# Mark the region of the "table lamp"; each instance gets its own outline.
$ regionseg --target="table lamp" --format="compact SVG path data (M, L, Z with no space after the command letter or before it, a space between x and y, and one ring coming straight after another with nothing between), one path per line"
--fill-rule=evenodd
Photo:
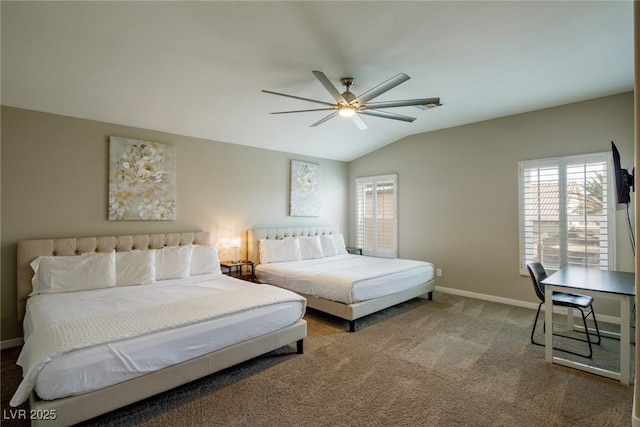
M238 255L238 250L241 246L241 238L233 238L231 239L230 240L230 247L234 248L234 263L238 263L239 262Z

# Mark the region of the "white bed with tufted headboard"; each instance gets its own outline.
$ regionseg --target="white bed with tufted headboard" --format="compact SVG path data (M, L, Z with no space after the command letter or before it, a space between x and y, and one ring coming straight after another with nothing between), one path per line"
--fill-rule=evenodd
M412 260L380 258L347 254L343 238L338 227L330 226L316 226L318 227L267 228L253 229L248 232L248 257L254 262L256 275L259 281L289 289L305 297L309 307L349 320L349 331L355 331L355 320L365 316L419 296L426 296L431 300L434 287L434 269L431 263Z
M29 396L31 412L50 416L46 420L32 420L32 425L71 425L170 389L295 342L298 353L302 353L302 341L306 336L306 323L303 319L307 301L295 294L275 287L265 288L221 274L217 252L210 232L179 233L28 240L17 242L17 288L19 317L24 317L25 343L18 362L23 368L24 378L11 403L16 406Z

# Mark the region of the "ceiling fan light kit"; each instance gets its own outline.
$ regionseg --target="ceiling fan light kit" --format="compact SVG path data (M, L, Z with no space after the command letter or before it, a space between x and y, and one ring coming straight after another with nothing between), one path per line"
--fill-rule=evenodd
M347 106L341 106L338 111L339 111L339 114L344 117L351 117L355 115L356 111L354 108Z
M403 73L397 75L361 95L357 96L350 91L351 86L356 82L354 77L344 77L340 79L341 84L346 87L345 92L340 93L323 72L319 71L311 71L334 99L336 103L332 103L265 90L263 92L324 105L324 108L275 112L270 114L282 114L317 111L332 111L329 115L310 125L310 127L315 127L338 115L350 118L361 130L368 129L359 114L408 122L413 122L417 118L379 110L381 109L412 106L422 109L430 109L441 105L439 97L380 102L368 102L409 79L409 76Z

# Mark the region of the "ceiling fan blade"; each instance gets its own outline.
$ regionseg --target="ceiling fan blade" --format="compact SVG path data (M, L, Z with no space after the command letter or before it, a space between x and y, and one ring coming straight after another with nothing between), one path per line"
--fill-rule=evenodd
M369 128L367 126L362 119L358 114L354 114L351 118L351 119L354 123L360 130L365 130Z
M262 92L275 95L282 96L305 101L312 102L329 106L334 106L334 104L322 101L306 98L286 94L267 90L262 90Z
M321 108L317 109L313 109L299 110L286 111L274 112L269 113L271 114L283 114L296 113L307 112L322 111L326 111L335 110L335 108Z
M443 105L439 103L435 104L435 103L433 104L429 104L415 105L414 107L421 110L426 110L437 107L441 106Z
M359 112L359 114L373 116L390 119L403 121L408 122L413 122L416 118L408 116L392 113L374 110L364 110Z
M339 113L336 111L334 112L320 120L310 125L310 127L315 127L323 123L336 116Z
M336 101L337 103L342 104L347 104L347 102L342 95L337 89L330 81L322 71L312 71L312 72L320 82Z
M397 75L377 86L365 93L356 98L352 103L358 103L361 105L366 104L370 100L393 88L406 81L410 79L410 77L403 73Z
M426 108L440 106L440 98L436 97L437 98L430 98L414 99L394 101L382 102L375 102L366 104L363 108L367 109L371 108L375 109L386 108L400 107L407 106L421 106Z

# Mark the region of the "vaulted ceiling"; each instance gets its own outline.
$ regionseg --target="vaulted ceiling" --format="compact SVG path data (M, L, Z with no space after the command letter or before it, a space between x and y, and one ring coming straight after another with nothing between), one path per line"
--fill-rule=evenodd
M1 102L5 105L317 157L348 161L410 135L633 90L633 1L492 2L362 1L208 2L3 2L1 6ZM352 91L359 95L403 71L412 78L375 99L379 101L440 96L442 107L424 110L406 106L385 111L417 117L413 123L363 116L368 129L362 131L349 120L338 116L316 127L309 126L327 115L326 111L276 115L268 114L276 111L318 108L316 104L260 92L264 89L329 102L332 98L311 72L320 69L341 92L340 77L356 77Z

